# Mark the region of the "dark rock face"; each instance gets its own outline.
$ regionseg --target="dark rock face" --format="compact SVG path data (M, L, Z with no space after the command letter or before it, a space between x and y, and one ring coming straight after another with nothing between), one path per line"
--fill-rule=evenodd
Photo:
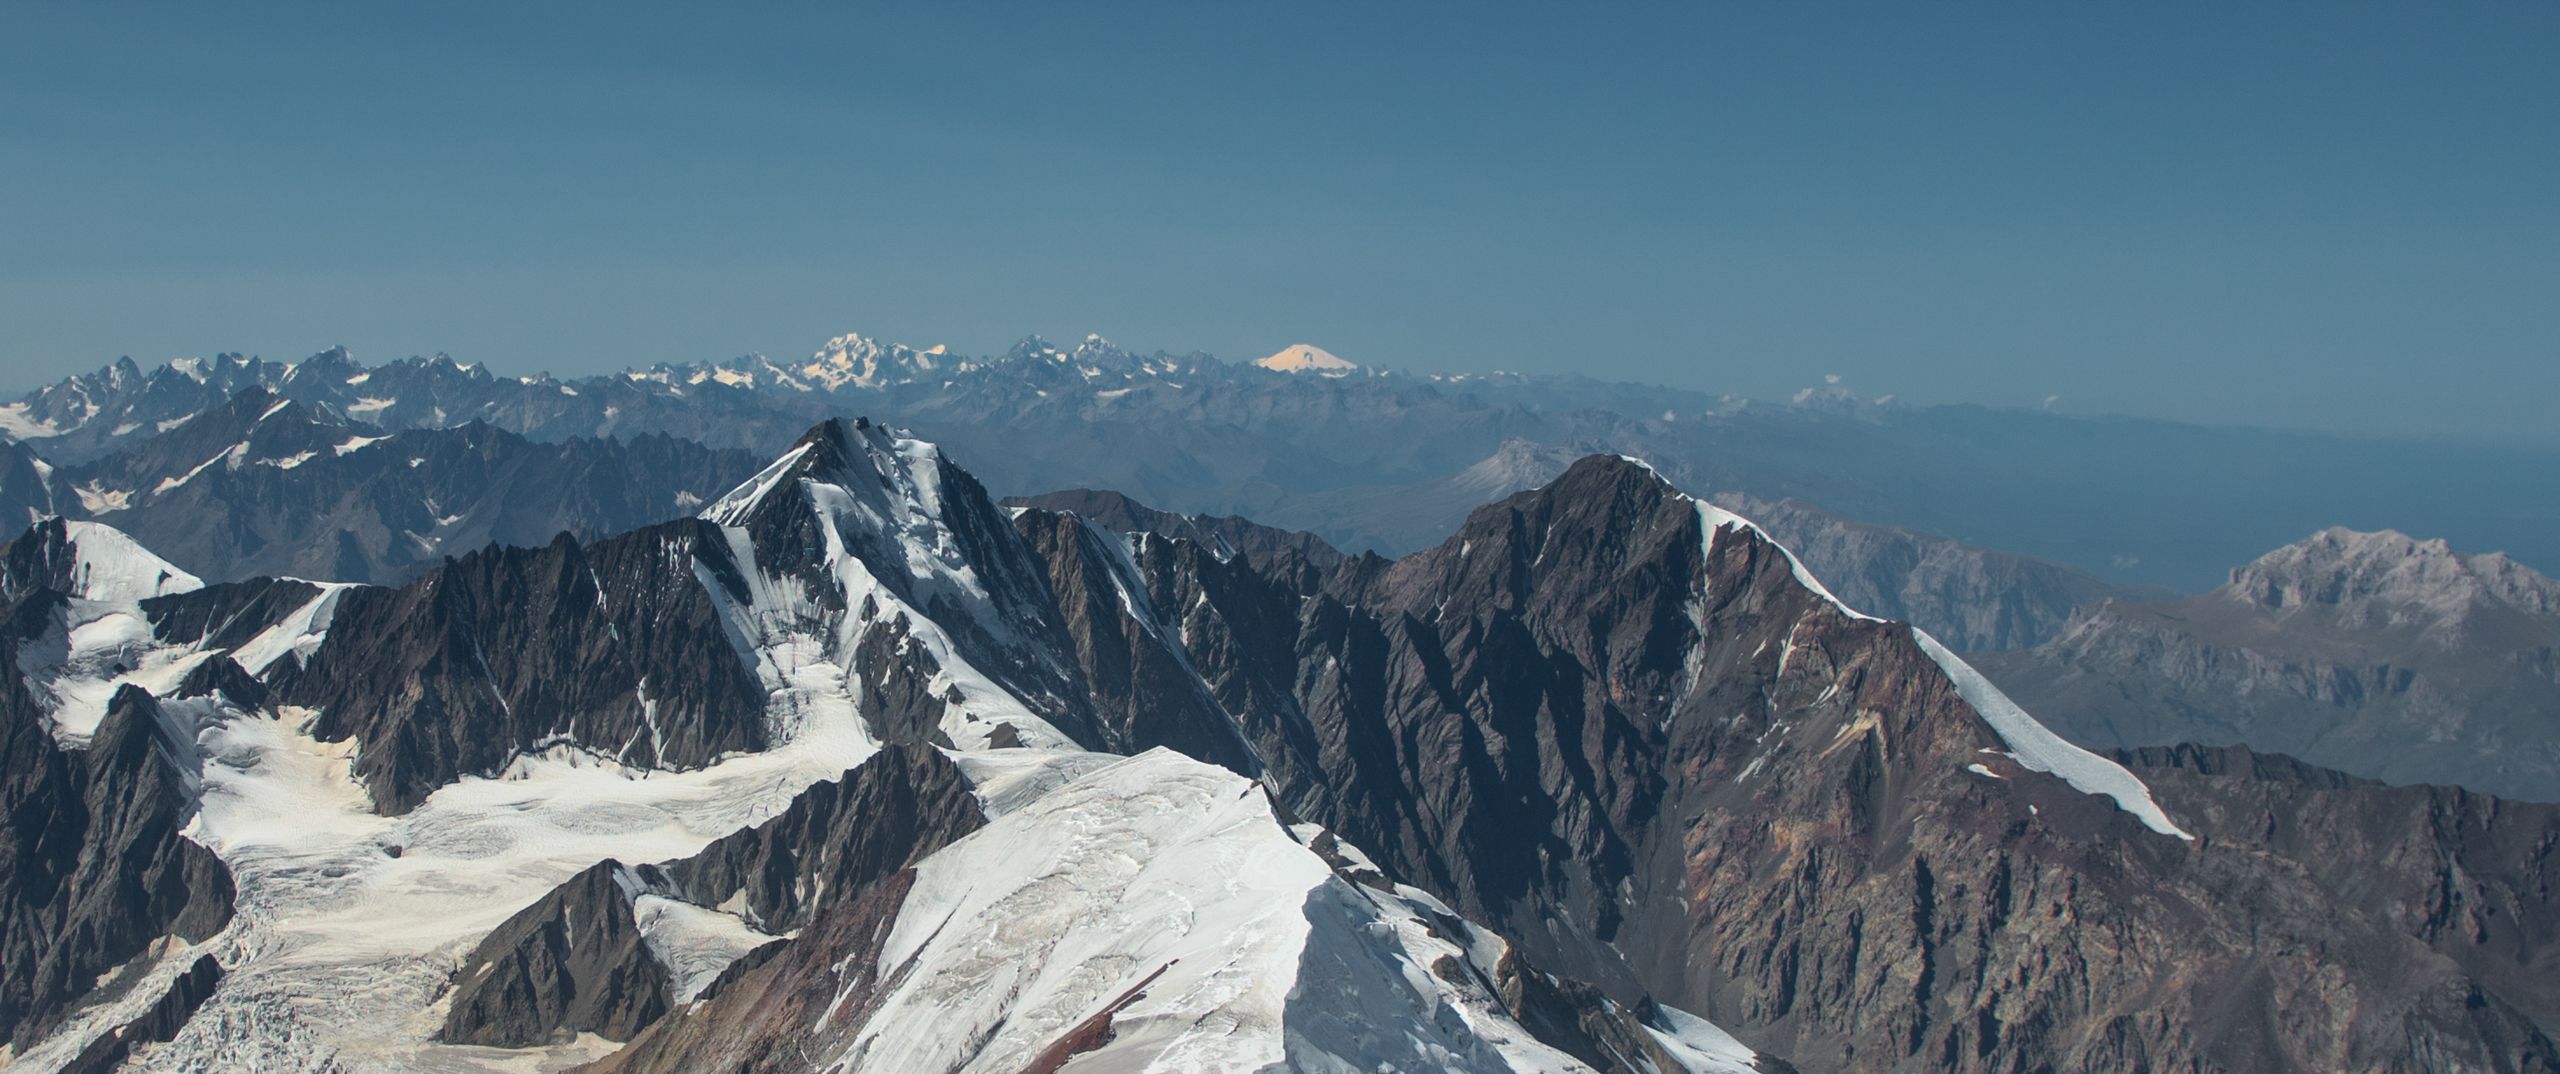
M1310 586L1233 578L1181 541L1138 547L1153 607L1181 609L1189 659L1246 729L1279 800L1367 850L1388 870L1517 940L1526 956L1634 1004L1649 995L1708 1017L1808 1070L2116 1070L2543 1069L2551 1044L2536 1026L2560 1010L2510 973L2468 970L2436 953L2385 894L2315 881L2283 854L2157 835L2114 804L2018 766L1903 626L1851 618L1800 584L1779 548L1740 528L1706 538L1698 511L1642 467L1600 458L1578 464L1551 487L1478 512L1450 542L1400 561L1350 561ZM2376 851L2360 844L2288 851L2359 862Z
M2081 610L2061 636L2032 650L1986 655L1980 666L2033 711L2051 713L2054 729L2095 748L2123 748L2192 742L2243 745L2394 783L2451 783L2516 799L2560 803L2560 603L2560 584L2499 554L2471 555L2401 535L2332 529L2274 551L2232 572L2230 583L2207 594L2165 603L2116 602Z
M170 1041L221 982L225 971L210 953L200 957L170 985L159 1000L137 1018L98 1037L62 1068L62 1074L107 1074L120 1068L137 1044Z
M1015 525L1047 567L1047 583L1096 712L1123 753L1163 746L1250 775L1257 769L1253 753L1185 660L1177 638L1166 638L1167 618L1150 605L1150 597L1118 538L1073 515L1028 508L1016 516Z
M685 519L584 546L564 534L542 548L493 548L465 557L401 589L356 589L343 594L328 637L303 668L282 670L270 681L280 701L321 709L315 733L326 740L360 740L359 774L385 812L406 812L437 787L465 773L494 775L515 753L565 739L637 767L680 768L703 765L726 752L762 748L764 690L740 658L692 567L695 549L723 542L708 525Z
M743 893L744 919L762 932L780 933L802 928L823 907L907 867L985 824L986 819L960 770L940 750L917 744L887 746L836 781L815 783L774 819L720 839L692 857L641 870L652 886L699 906L720 906Z
M624 1048L579 1070L591 1074L793 1074L810 1069L812 1057L832 1053L862 1030L884 990L882 952L916 876L913 870L901 870L853 893L816 916L795 940L776 946L764 961L728 980L707 998L648 1028Z
M1635 1009L1620 1005L1589 984L1547 974L1530 965L1513 948L1494 968L1488 986L1508 1012L1538 1039L1608 1074L1637 1074L1684 1069L1646 1029L1662 1028L1658 1006L1642 1000ZM1762 1074L1793 1074L1794 1068L1783 1061L1763 1055L1755 1065Z
M206 939L228 924L234 889L228 872L213 854L177 834L192 814L189 768L172 745L179 734L149 695L130 686L118 693L84 753L59 750L17 669L13 641L0 677L0 804L8 823L0 831L0 874L8 885L0 905L0 1040L22 1047L53 1027L102 974L140 955L154 940L173 935L191 942Z
M608 859L584 871L491 932L457 970L454 999L438 1039L453 1043L525 1048L554 1038L589 1031L612 1040L627 1040L670 1008L670 986L665 968L647 951L633 912L633 900L642 889L639 879L623 864Z
M0 529L10 529L39 522L44 518L62 513L58 505L51 466L42 456L22 443L0 439Z
M633 900L647 892L708 907L737 903L750 924L768 933L803 930L797 942L769 944L732 965L696 1002L722 1001L734 989L762 990L763 965L801 944L832 942L827 920L839 907L861 904L931 853L984 826L986 819L960 769L933 747L911 744L887 747L836 781L816 783L770 822L726 836L692 857L632 869L608 860L565 883L491 933L459 968L454 1003L440 1038L457 1043L524 1046L583 1031L625 1041L669 1012L674 992L666 970L647 949L633 915Z
M265 685L228 656L215 656L201 662L184 677L171 696L178 698L219 697L244 710L256 710L264 705L268 695Z
M2122 751L2118 755L2207 840L2267 869L2298 874L2333 904L2369 909L2396 933L2418 942L2436 957L2409 955L2429 976L2449 976L2448 968L2481 981L2479 1003L2504 1002L2543 1017L2560 1006L2560 933L2547 926L2560 912L2560 805L2508 801L2450 786L2390 786L2247 748L2183 745ZM2517 1039L2516 1054L2559 1067L2548 1050Z

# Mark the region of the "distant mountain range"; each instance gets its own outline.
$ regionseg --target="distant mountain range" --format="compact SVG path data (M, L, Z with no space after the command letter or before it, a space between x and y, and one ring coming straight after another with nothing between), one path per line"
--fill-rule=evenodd
M329 403L304 403L252 386L204 411L171 420L155 435L119 440L120 450L73 465L55 467L18 444L0 450L0 504L15 525L50 515L109 522L199 576L220 580L266 575L387 584L402 581L446 558L495 542L538 546L563 531L587 538L618 532L694 510L756 468L757 456L651 433L624 440L577 437L542 444L480 422L391 432L347 418Z
M2082 608L2056 638L2032 649L1981 656L1980 665L2009 691L2078 742L2101 747L2239 743L2389 782L2458 784L2531 801L2560 801L2560 584L2504 555L2458 553L2442 541L2332 527L2233 570L2226 586L2192 598L2161 602L2112 601Z
M2560 532L2527 505L2560 502L2560 448L2401 441L1877 401L1829 385L1776 405L1653 386L1541 374L1418 375L1353 364L1302 344L1258 363L1228 363L1205 355L1133 354L1095 336L1063 348L1032 337L1002 355L975 357L842 336L800 361L753 356L580 377L504 376L438 356L365 367L340 349L288 364L225 355L145 369L127 360L41 389L0 409L0 427L57 467L83 463L159 433L252 387L389 431L483 422L538 442L657 433L768 456L827 415L860 412L903 423L942 443L1001 495L1106 487L1170 511L1244 517L1319 534L1346 551L1411 552L1467 507L1449 483L1471 468L1524 452L1615 453L1642 458L1687 487L1809 503L1854 519L2067 564L2110 584L2194 592L2215 584L2229 565L2301 533L2336 524L2442 534L2467 547L2504 548L2528 564L2560 565Z

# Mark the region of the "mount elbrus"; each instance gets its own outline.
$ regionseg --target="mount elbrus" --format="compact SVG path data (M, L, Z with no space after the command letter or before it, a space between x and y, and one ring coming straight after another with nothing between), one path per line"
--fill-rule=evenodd
M1758 528L1629 459L1600 454L1472 514L1444 541L1393 561L1231 521L1200 527L1089 497L1100 521L1046 505L1007 510L932 444L869 422L828 420L736 485L670 522L437 559L392 586L259 577L207 584L101 522L44 520L0 551L1 848L0 1029L13 1069L796 1071L2259 1071L2559 1070L2559 810L2444 789L2384 787L2231 746L2097 756L2065 743L1922 630L1855 612ZM334 430L284 454L336 452Z

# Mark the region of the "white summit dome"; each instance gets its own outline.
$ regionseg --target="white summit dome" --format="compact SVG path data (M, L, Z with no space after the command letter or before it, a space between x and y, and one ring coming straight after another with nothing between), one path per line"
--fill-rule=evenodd
M1335 377L1346 376L1359 370L1359 366L1314 345L1301 343L1292 345L1253 364L1266 369L1290 373L1311 373Z

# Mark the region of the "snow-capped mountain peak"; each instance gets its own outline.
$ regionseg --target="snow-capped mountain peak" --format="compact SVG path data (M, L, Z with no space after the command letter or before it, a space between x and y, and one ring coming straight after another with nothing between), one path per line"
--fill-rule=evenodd
M1343 377L1358 372L1362 367L1311 344L1299 343L1251 363L1261 368L1286 373L1309 373L1330 377Z
M875 648L895 636L894 655L935 686L894 719L874 708L875 734L898 737L882 723L919 722L958 742L982 742L1008 734L1050 746L1090 740L1062 666L1039 572L1023 542L972 477L946 460L935 445L860 418L831 420L811 429L791 451L701 512L728 536L737 575L710 587L729 604L737 635L750 638L793 638L842 668L840 683L866 672L862 662L887 660Z

